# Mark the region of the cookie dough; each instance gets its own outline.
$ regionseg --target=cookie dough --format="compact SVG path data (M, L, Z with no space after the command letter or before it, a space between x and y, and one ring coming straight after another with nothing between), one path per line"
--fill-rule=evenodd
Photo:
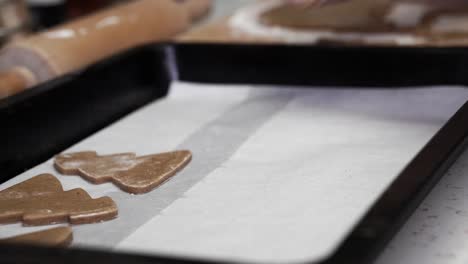
M31 233L0 240L0 244L22 244L38 246L57 247L66 247L70 245L73 239L73 233L71 227L58 227L54 228L45 230Z
M386 1L378 0L352 0L341 3L318 8L304 8L300 6L290 5L282 5L274 8L264 13L261 17L263 23L273 26L308 29L326 29L356 31L378 31L387 30L388 26L381 18L388 5Z
M116 217L118 212L117 207L113 200L108 197L104 197L92 199L86 191L82 189L73 189L68 191L64 191L61 184L56 177L50 174L41 174L4 190L0 191L0 224L6 224L19 222L23 221L23 225L43 225L67 222L74 224L81 224L98 222L112 219Z
M468 42L468 3L462 3L455 8L430 5L422 1L403 0L399 1L385 0L351 0L340 3L314 8L305 8L288 5L282 0L271 0L269 1L258 1L239 10L229 19L229 30L233 39L243 39L248 43L252 38L256 41L317 44L328 43L350 45L433 46L466 46ZM200 30L198 36L203 35Z
M160 185L174 175L183 168L190 162L192 155L190 151L184 150L151 155L137 157L135 153L126 153L100 156L94 151L65 154L58 155L55 159L55 168L61 173L67 175L78 175L94 183L99 184L106 182L112 182L126 192L137 194L147 193Z

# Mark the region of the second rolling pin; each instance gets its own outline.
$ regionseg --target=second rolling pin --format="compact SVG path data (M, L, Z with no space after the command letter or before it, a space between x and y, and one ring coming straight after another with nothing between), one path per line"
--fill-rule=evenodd
M6 46L0 53L0 76L7 76L11 79L13 75L26 74L28 82L23 82L29 86L34 85L71 71L78 69L126 49L139 45L152 42L166 40L185 30L190 26L192 21L208 11L211 0L140 0L116 6L87 17L73 21L22 40L14 42ZM15 87L15 91L22 90ZM17 79L25 79L24 76Z

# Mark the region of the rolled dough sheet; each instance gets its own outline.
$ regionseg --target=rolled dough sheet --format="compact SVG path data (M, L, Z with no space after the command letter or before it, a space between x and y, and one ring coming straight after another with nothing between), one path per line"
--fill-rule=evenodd
M427 46L466 46L468 42L468 5L456 0L460 4L453 7L435 10L421 1L363 0L345 1L339 4L316 9L307 9L284 6L284 0L253 1L224 1L218 0L214 6L215 14L222 14L218 10L230 10L233 16L216 19L195 27L176 38L178 41L185 42L257 43L322 44L326 45L331 43L344 45ZM369 6L371 2L375 4L373 7Z
M119 251L171 255L219 260L259 262L263 263L319 260L331 254L369 207L401 170L468 98L468 90L461 87L439 87L407 89L317 88L312 89L277 87L206 85L175 82L169 96L142 109L72 147L67 152L91 149L103 154L126 152L135 152L141 155L187 148L193 152L193 161L179 174L153 192L143 195L129 195L109 184L93 185L73 176L59 177L65 188L83 187L94 197L105 195L112 197L119 207L119 219L95 225L78 226L74 231L75 237L73 247L102 247ZM2 185L1 189L40 173L54 173L51 160ZM0 226L0 234L5 237L27 232L16 225Z

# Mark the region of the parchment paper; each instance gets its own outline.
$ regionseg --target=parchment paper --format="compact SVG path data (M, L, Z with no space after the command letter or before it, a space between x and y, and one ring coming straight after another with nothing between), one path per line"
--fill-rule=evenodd
M273 262L290 262L318 260L329 255L347 234L359 218L409 161L468 98L468 91L460 87L450 87L407 89L293 88L210 85L174 83L169 96L148 106L72 147L69 151L95 150L102 154L133 151L140 155L178 149L190 149L194 155L192 163L184 170L157 190L145 195L128 195L110 184L93 185L76 176L58 176L66 189L80 187L85 189L94 197L110 195L119 207L119 218L109 222L74 227L75 241L73 247L102 247L122 251L132 251L236 261ZM2 189L41 173L55 173L51 160L2 185ZM38 228L24 228L18 224L0 226L1 237L33 231Z

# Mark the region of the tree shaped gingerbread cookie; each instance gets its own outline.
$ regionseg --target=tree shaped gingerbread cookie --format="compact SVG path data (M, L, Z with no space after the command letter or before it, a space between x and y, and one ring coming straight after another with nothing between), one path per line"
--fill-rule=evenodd
M118 212L117 207L113 200L108 197L103 197L95 199L91 198L87 192L82 189L76 189L64 191L61 184L56 177L50 174L41 174L4 190L0 191L0 224L5 224L21 222L25 225L43 225L67 222L74 224L81 224L98 222L112 219L116 217Z
M183 150L137 157L135 153L125 153L99 156L96 152L91 151L57 155L55 159L55 168L61 173L67 175L78 175L93 183L100 184L106 182L112 182L126 192L138 194L146 193L154 189L173 176L190 162L192 156L190 151Z

